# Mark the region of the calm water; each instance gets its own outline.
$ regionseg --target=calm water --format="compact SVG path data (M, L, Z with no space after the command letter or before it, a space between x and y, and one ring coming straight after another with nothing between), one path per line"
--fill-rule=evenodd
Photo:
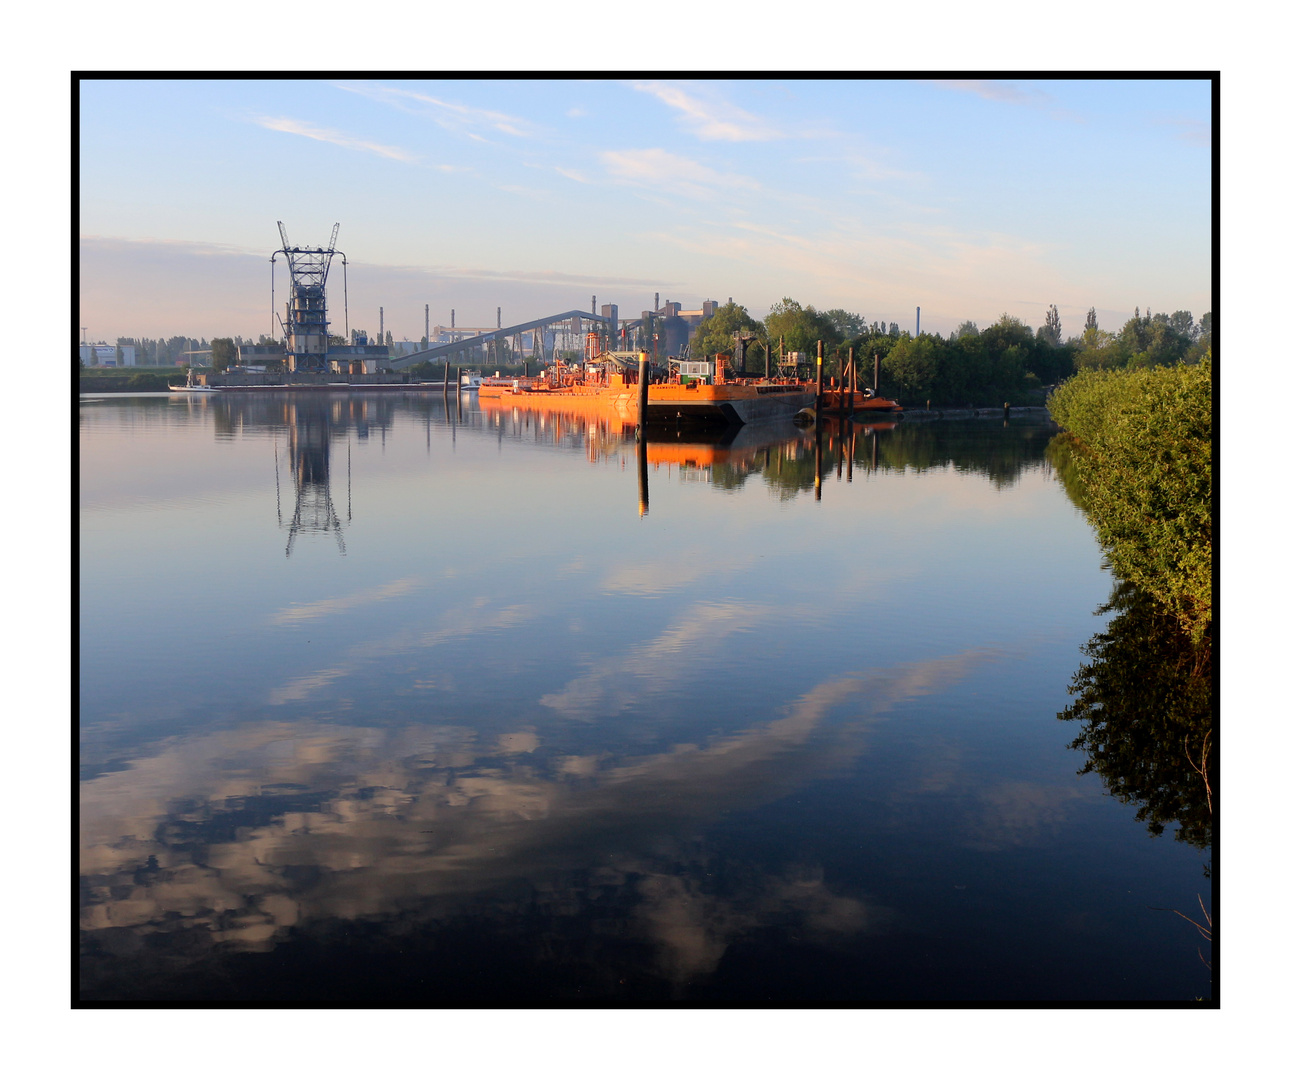
M82 398L80 413L81 996L86 999L744 1001L1186 1000L1211 994L1208 945L1172 908L1198 919L1198 895L1210 909L1208 823L1174 835L1195 808L1195 791L1161 801L1162 768L1136 789L1126 759L1108 765L1064 713L1088 643L1120 637L1104 607L1114 589L1093 536L1044 453L1054 429L1039 422L974 421L802 431L786 423L706 444L652 437L642 472L631 432L402 394Z

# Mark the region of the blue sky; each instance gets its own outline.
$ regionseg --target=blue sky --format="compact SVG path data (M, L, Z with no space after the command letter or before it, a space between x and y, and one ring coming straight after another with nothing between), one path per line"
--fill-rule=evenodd
M1166 79L1001 80L673 80L341 79L102 80L80 84L80 319L92 339L180 334L252 336L270 331L269 261L282 219L294 244L323 244L339 220L338 247L348 255L349 326L376 331L379 306L396 337L420 338L429 304L431 324L493 325L501 305L504 324L610 301L632 316L653 305L655 293L688 307L732 297L759 318L783 296L913 328L918 305L923 329L948 333L966 318L985 326L1005 311L1036 327L1055 303L1067 334L1078 332L1091 305L1105 328L1118 328L1135 308L1202 313L1211 308L1211 119L1209 82ZM334 331L344 330L339 264L330 298ZM285 295L286 271L278 265L278 296Z

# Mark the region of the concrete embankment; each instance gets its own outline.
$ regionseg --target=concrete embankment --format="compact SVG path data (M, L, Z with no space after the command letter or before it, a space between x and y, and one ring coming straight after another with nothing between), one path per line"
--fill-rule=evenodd
M915 409L905 408L901 414L902 420L906 422L940 420L977 419L1002 419L1006 416L1004 408L977 408ZM1047 408L1040 406L1025 407L1011 406L1008 411L1009 419L1029 419L1046 421L1051 419Z

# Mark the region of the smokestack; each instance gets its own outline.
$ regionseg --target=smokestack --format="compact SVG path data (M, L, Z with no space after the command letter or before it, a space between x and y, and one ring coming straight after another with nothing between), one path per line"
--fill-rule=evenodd
M455 328L455 309L450 309L450 329Z
M384 311L383 307L379 307L379 324L380 328L379 333L380 335L379 340L381 344L384 344Z
M919 328L920 326L920 307L916 306L916 337L918 337L920 332Z
M502 324L501 315L501 310L500 305L497 309L497 328L501 328Z
M593 293L592 300L591 313L594 314L596 313L596 297Z
M429 305L425 304L425 335L428 346L430 341L429 336Z
M660 293L656 292L654 302L654 310L656 313L659 309L659 294Z

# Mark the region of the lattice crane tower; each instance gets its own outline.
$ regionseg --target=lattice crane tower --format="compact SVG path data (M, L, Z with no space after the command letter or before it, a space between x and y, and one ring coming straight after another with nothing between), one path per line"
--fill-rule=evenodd
M326 281L332 258L336 254L335 243L340 223L335 223L327 248L294 247L290 244L283 223L279 220L278 225L283 246L271 258L272 264L280 253L286 257L292 281L285 323L279 317L285 337L286 358L289 371L322 372L327 368L328 328L326 304Z

